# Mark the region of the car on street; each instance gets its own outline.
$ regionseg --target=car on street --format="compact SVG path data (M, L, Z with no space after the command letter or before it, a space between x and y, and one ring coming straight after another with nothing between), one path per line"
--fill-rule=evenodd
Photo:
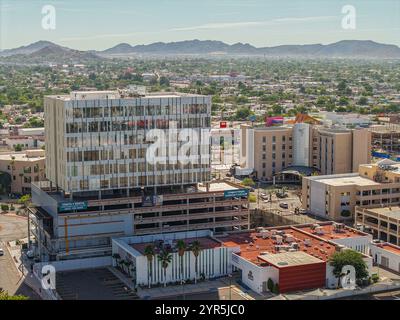
M3 256L4 255L4 251L1 247L0 249L0 256Z
M284 209L288 209L289 205L288 207L288 203L284 202L283 202L279 204L280 207Z

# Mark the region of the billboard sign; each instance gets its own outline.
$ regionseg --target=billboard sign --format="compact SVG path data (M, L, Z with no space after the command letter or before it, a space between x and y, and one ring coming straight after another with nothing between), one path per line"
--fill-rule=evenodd
M236 189L234 190L228 190L224 191L224 198L242 197L247 197L249 193L249 190L247 189Z
M61 212L71 211L78 210L83 210L87 209L88 205L87 201L82 201L78 202L65 202L59 203L58 208L60 213Z

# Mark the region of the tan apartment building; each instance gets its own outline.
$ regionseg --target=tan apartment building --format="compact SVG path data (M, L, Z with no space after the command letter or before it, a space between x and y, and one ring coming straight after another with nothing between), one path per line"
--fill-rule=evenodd
M8 192L20 194L31 193L31 182L36 182L45 179L45 151L40 149L36 149L34 150L27 150L24 152L13 152L0 154L0 172L7 174L8 178L4 178L5 183L8 179L10 182L10 186L9 190L4 190L8 188L4 186L3 192Z
M317 176L309 177L303 177L302 190L302 207L311 213L322 217L337 220L353 219L354 211L356 206L386 206L400 203L400 163L386 159L374 164L359 165L359 173Z
M374 239L378 239L396 245L400 245L400 207L396 205L397 206L375 207L355 207L355 223L357 227L363 230L367 231L372 234Z
M357 172L359 165L363 163L371 163L371 133L366 129L342 129L328 128L301 123L289 126L253 128L247 125L241 126L241 135L240 166L237 170L237 175L243 175L253 172L259 180L270 180L285 169L304 167L302 168L314 168L322 174L337 174Z

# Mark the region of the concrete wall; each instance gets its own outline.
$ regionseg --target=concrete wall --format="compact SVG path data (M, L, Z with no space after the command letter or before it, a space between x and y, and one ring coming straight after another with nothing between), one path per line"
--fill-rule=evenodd
M388 268L396 272L400 272L400 254L397 254L393 252L389 251L374 244L371 244L371 253L372 259L380 265L382 265L382 258L384 258L388 259Z
M82 259L71 260L59 261L53 261L49 263L36 263L33 268L39 272L43 266L51 264L55 268L56 272L65 271L69 271L85 269L96 268L101 268L108 267L112 265L112 260L111 256L107 256L103 257L99 257Z

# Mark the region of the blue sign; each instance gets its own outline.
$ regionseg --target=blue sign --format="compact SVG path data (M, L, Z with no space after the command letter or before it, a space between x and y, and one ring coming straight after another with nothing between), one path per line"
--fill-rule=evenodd
M230 190L224 191L224 198L241 197L248 197L249 191L248 189L238 189L234 190Z
M87 201L83 201L79 202L64 202L59 204L59 212L71 211L78 210L83 210L87 209L88 205Z

